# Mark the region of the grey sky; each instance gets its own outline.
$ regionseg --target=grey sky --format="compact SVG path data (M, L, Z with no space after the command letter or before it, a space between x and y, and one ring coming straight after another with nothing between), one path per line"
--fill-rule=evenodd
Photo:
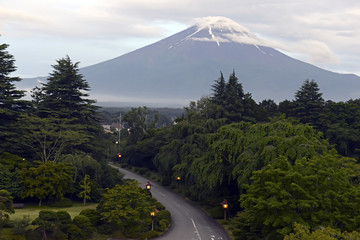
M9 52L15 56L18 69L16 74L23 77L32 76L43 76L52 71L51 65L55 63L56 59L69 55L73 61L79 61L81 67L98 63L121 55L149 44L185 29L193 24L196 18L211 16L223 16L231 19L246 27L260 38L269 41L281 51L291 56L329 70L344 73L355 73L360 76L360 1L356 0L225 0L116 0L31 0L0 0L0 43L6 43L10 44Z

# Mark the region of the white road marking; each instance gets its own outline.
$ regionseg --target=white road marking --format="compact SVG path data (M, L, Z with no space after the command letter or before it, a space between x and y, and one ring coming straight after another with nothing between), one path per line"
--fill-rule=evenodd
M191 220L193 224L195 231L194 231L198 237L199 239L200 240L201 240L201 238L199 234L198 230L193 219L191 217Z

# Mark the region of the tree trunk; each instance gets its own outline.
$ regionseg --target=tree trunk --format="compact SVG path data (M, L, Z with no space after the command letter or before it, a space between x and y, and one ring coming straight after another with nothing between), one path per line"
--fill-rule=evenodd
M43 231L43 236L42 240L47 240L47 236L45 228Z
M39 207L41 207L42 201L42 199L40 199L39 202Z

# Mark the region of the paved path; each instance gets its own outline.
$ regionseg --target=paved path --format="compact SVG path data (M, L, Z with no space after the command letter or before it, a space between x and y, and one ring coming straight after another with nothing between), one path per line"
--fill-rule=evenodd
M221 225L203 211L181 196L173 192L154 182L151 182L151 190L152 196L160 202L171 212L172 224L169 230L165 234L155 239L159 240L230 240L228 235ZM148 180L141 176L124 169L111 165L120 171L125 174L125 178L136 179L140 184L140 186L144 187Z

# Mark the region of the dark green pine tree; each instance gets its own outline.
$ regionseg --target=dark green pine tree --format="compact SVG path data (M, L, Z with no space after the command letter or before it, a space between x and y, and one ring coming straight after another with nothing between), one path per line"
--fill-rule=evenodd
M322 93L319 92L319 88L317 83L313 80L306 80L300 89L296 92L295 97L293 113L295 117L299 118L302 123L308 123L316 127L318 127L319 122L319 118L324 109L324 100L322 97Z
M212 100L214 104L222 105L225 101L226 93L225 91L226 83L222 72L220 72L220 76L215 82L212 86L213 93Z
M235 71L233 71L233 72L229 77L229 79L225 87L225 109L227 118L231 120L233 122L241 121L243 119L244 107L244 101L245 93L244 95L242 84L238 82L238 78L235 75Z
M0 152L5 151L15 153L20 149L18 142L19 142L20 137L17 124L18 122L19 114L25 110L29 106L29 102L20 99L25 96L24 91L16 89L15 83L22 80L18 77L11 77L10 74L17 70L14 64L15 60L13 55L9 54L6 50L9 45L5 44L0 44Z
M89 96L88 91L90 90L90 86L79 72L78 63L73 63L69 57L69 56L57 60L57 65L53 65L53 71L45 84L43 84L41 88L34 89L33 96L35 106L38 117L43 118L55 119L58 121L67 124L58 125L62 127L61 131L70 131L77 132L77 138L80 139L80 145L77 146L77 150L87 151L94 151L93 141L101 135L101 127L97 118L97 111L98 107L93 104L97 101L88 98ZM72 152L70 147L64 149L64 153Z

